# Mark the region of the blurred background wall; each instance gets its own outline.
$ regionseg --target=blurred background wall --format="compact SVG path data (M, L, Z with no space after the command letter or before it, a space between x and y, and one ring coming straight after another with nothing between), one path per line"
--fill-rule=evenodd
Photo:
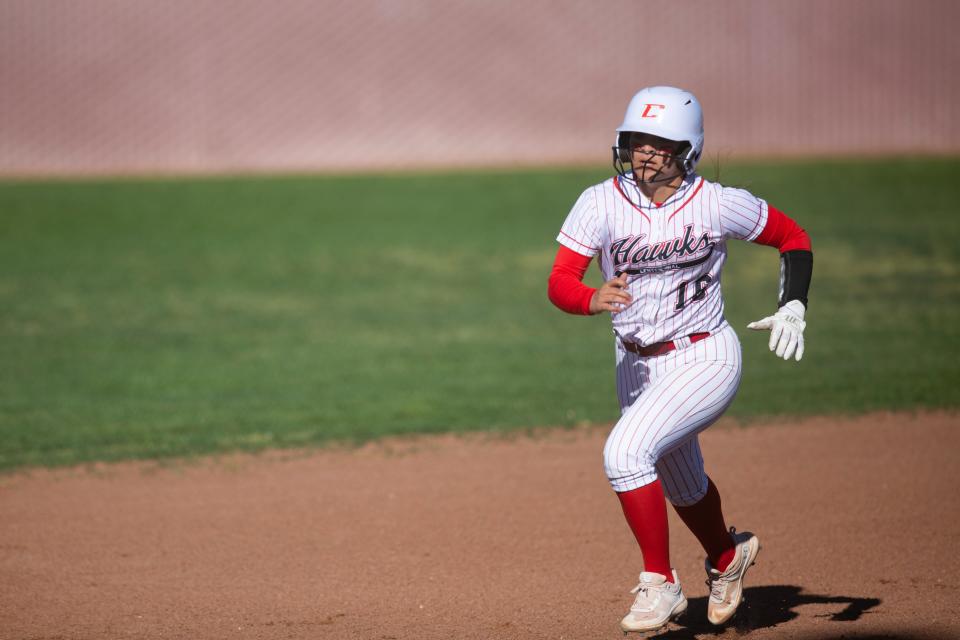
M960 127L957 123L960 3L950 0L744 0L671 2L539 0L164 0L0 0L0 175L118 173L346 170L485 165L502 166L604 162L629 97L645 84L674 84L695 91L706 109L707 153L725 158L747 155L950 153L960 152Z

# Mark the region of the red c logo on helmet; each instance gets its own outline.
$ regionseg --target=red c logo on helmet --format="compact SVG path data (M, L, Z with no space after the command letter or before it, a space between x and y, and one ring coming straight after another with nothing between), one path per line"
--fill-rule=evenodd
M641 115L641 118L654 118L658 117L658 113L654 111L654 108L665 109L665 105L661 104L649 104L649 103L645 105L645 108Z

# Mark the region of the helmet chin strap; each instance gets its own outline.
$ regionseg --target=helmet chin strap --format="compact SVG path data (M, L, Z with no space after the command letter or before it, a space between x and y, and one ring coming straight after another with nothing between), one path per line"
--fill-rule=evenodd
M636 172L633 170L633 179L636 184L649 184L668 183L675 179L683 177L684 174L678 174L673 176L663 177L657 177L661 173L658 171L653 178L646 180L642 180L638 179Z
M665 165L660 167L651 179L645 180L639 179L635 168L631 170L635 184L651 184L668 183L678 178L681 178L685 176L685 172L670 176L665 177L661 177ZM675 155L673 158L676 163L679 159ZM643 169L646 162L641 164L639 168Z

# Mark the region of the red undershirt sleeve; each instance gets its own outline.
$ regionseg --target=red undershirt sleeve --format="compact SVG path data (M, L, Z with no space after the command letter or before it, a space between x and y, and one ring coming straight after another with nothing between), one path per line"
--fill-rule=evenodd
M556 255L555 260L548 282L548 297L555 306L568 313L582 315L590 315L590 301L596 289L590 287L581 282L592 259L561 245Z
M800 250L811 251L811 244L809 236L797 223L772 205L768 205L768 217L765 227L754 242L765 245L776 247L782 253L794 250Z

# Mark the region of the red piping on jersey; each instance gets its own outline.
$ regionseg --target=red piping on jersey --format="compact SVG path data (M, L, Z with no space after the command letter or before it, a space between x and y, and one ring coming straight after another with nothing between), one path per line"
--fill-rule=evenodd
M567 234L561 230L560 233L567 238L578 245L588 250L593 251L599 250L595 247L590 247L578 241L574 238L568 234Z
M648 215L627 197L619 183L619 175L614 178L614 184L616 189L620 194L628 203L645 217L649 223L650 219Z
M781 254L793 250L802 250L811 251L812 247L810 239L806 232L793 220L776 208L768 204L768 217L764 228L754 242L760 244L777 247Z
M685 201L671 213L667 220L669 220L692 200L702 187L704 179L701 177L699 182ZM650 219L645 212L628 198L624 192L619 182L619 175L614 178L614 184L617 190L625 200L626 200L650 222ZM654 203L658 208L664 203Z
M582 283L582 279L592 259L561 245L556 255L555 260L548 282L548 296L552 303L562 310L572 314L583 315L590 315L590 301L596 290Z
M688 198L678 207L671 213L667 220L669 221L678 212L690 202L696 195L702 187L704 179L700 177L700 181L694 189Z

